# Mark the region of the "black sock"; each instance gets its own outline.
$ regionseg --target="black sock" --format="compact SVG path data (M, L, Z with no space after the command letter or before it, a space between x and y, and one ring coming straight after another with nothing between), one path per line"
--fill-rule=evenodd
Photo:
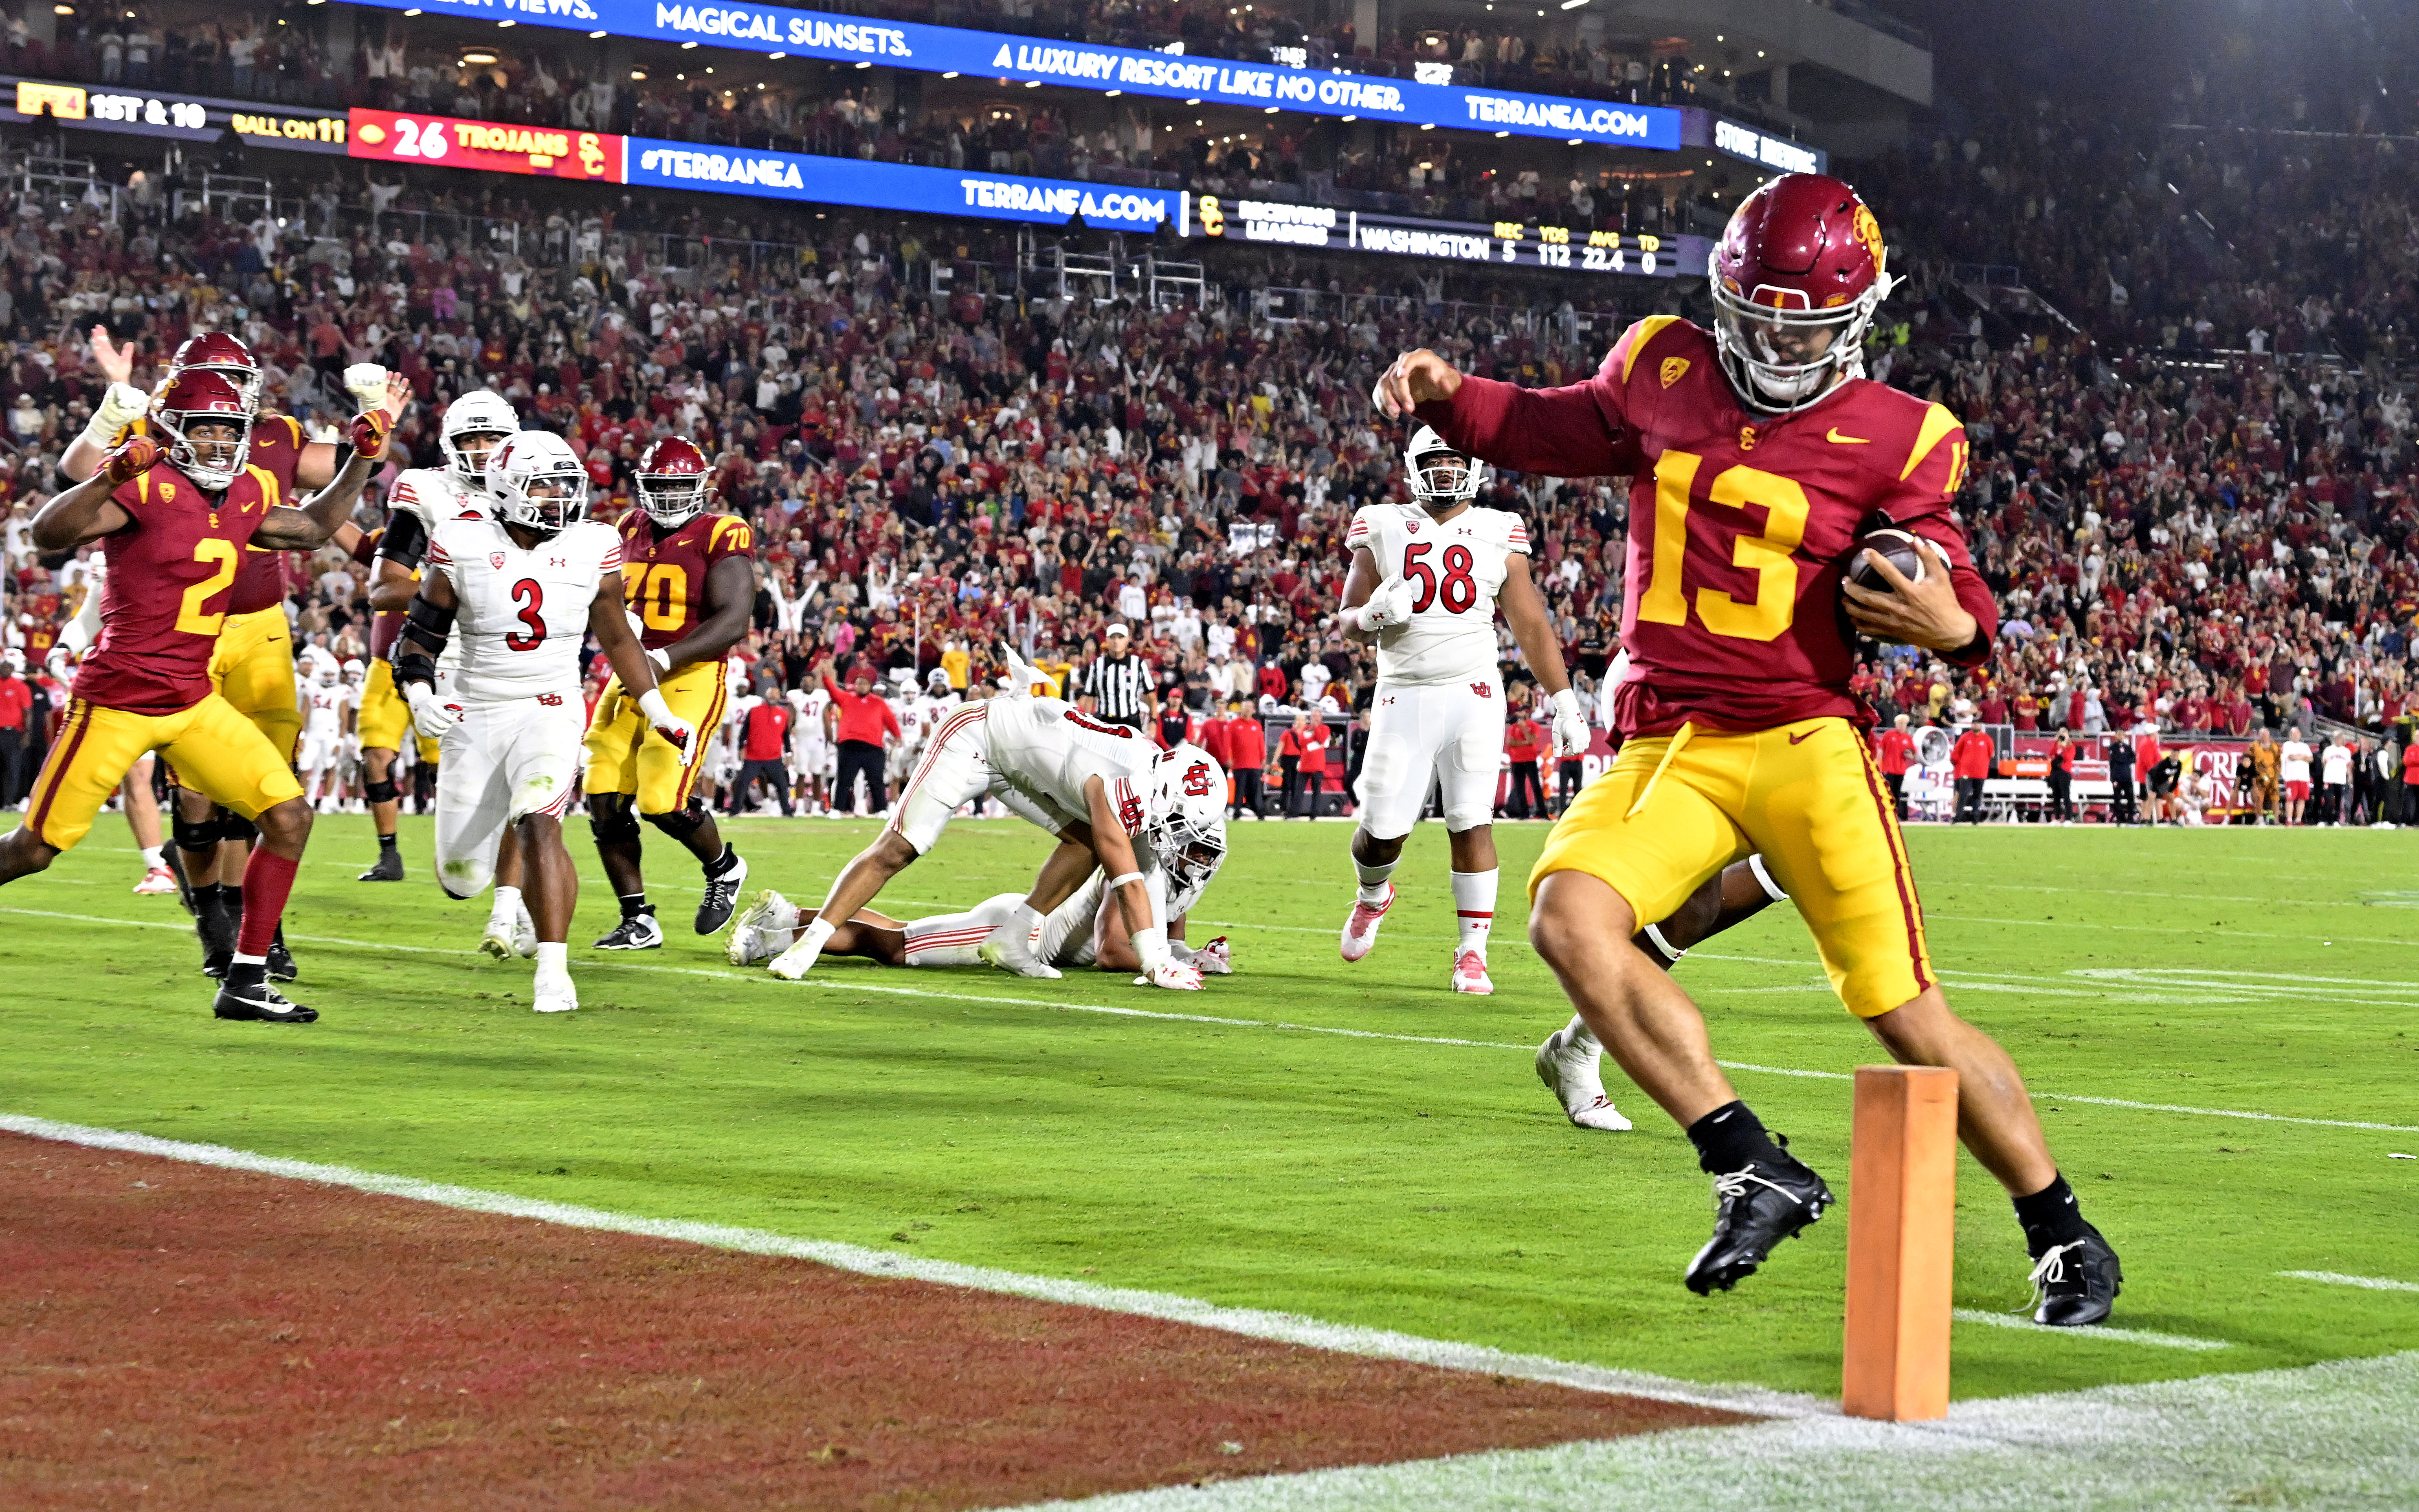
M738 865L738 859L734 848L727 841L721 856L715 860L705 864L703 870L708 878L718 878L727 874Z
M2077 1199L2061 1173L2046 1187L2033 1195L2012 1198L2016 1215L2026 1235L2029 1254L2037 1259L2052 1247L2083 1240L2092 1229L2081 1215Z
M395 851L397 847L397 836L393 834L383 834L378 837L378 842L381 853L391 853Z
M266 982L266 963L245 963L238 962L229 964L224 980L228 986L240 988L258 987Z
M1701 1169L1712 1175L1739 1171L1751 1163L1765 1161L1776 1163L1786 1158L1757 1118L1742 1101L1734 1101L1700 1119L1686 1131L1699 1153Z
M243 907L243 894L240 887L222 884L220 887L222 905L229 920L239 925Z
M645 893L641 891L631 895L619 895L619 902L623 918L626 919L651 914L654 910L647 902Z

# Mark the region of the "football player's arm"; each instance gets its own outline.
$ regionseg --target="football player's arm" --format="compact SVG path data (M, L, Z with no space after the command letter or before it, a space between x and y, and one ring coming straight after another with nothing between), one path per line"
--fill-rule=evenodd
M1435 427L1450 445L1500 468L1563 477L1612 475L1628 471L1624 430L1611 417L1619 412L1619 385L1604 372L1575 385L1533 390L1461 373L1437 354L1424 349L1401 355L1379 381L1375 397L1389 417L1410 416Z
M373 610L384 612L405 609L411 602L427 546L427 528L418 515L408 509L394 508L379 540L367 597Z
M1340 599L1338 624L1347 638L1363 644L1374 644L1378 637L1378 631L1364 625L1362 611L1374 592L1381 586L1381 578L1372 551L1364 545L1353 548L1347 579Z
M299 507L276 506L270 509L254 534L254 544L274 549L313 549L326 543L348 517L387 441L392 423L382 410L372 409L353 418L348 438L352 448L347 459L332 479Z
M92 359L107 384L102 399L87 425L65 450L58 465L60 474L77 483L91 477L103 459L122 440L128 426L146 413L151 397L131 383L135 346L131 341L113 346L105 327L96 324L89 333Z
M754 573L747 557L731 554L715 563L706 575L705 613L696 627L681 640L652 654L666 672L686 666L721 659L747 633L753 607Z
M1163 934L1156 930L1155 912L1130 840L1112 805L1105 781L1097 776L1086 779L1085 787L1093 856L1112 882L1110 899L1121 912L1129 945L1134 949L1139 964L1134 968L1146 972L1166 954Z
M1958 667L1978 667L1989 657L1996 627L1996 607L1987 585L1974 569L1961 535L1946 521L1935 519L1911 523L1909 527L1927 569L1922 582L1911 582L1892 564L1869 549L1865 554L1891 586L1888 590L1868 589L1842 579L1843 610L1859 632L1878 640L1922 647Z
M412 394L408 381L398 375L391 375L377 364L363 363L349 367L345 374L346 386L364 410L374 406L384 412L390 428L400 418ZM332 442L308 442L298 447L295 473L298 487L323 488L335 480L346 458L343 448ZM373 459L375 463L393 458L407 462L388 437Z
M1531 575L1527 555L1518 551L1506 554L1506 577L1498 594L1498 603L1532 673L1546 697L1552 756L1558 759L1583 756L1593 745L1594 735L1576 691L1572 688L1551 618Z
M647 694L656 692L655 666L641 647L624 611L624 575L617 565L601 577L591 608L589 628L622 685L625 694L644 702Z
M132 516L112 497L121 484L145 472L160 459L159 447L147 439L137 436L106 455L98 471L52 497L36 514L28 530L33 546L41 552L69 550L80 544L125 530L132 521Z

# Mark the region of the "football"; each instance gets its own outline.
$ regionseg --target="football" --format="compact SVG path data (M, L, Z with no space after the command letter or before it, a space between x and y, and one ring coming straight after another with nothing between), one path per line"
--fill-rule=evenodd
M1922 582L1926 576L1925 563L1910 532L1893 527L1870 532L1859 538L1850 553L1846 575L1847 580L1868 589L1885 592L1894 591L1889 581L1864 555L1868 548L1882 557L1910 582Z

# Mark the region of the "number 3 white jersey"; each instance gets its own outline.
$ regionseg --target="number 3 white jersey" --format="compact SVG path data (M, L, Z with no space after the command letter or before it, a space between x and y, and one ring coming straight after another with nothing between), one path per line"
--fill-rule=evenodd
M603 577L613 573L617 594L622 559L620 537L610 527L593 521L577 522L528 551L518 548L499 521L484 517L443 520L432 533L425 564L448 578L459 604L453 638L463 658L453 681L454 695L468 703L497 702L549 693L577 695L579 685L578 655Z
M1448 684L1495 678L1498 667L1495 605L1512 553L1528 554L1530 547L1523 521L1513 512L1471 505L1441 525L1418 505L1383 503L1364 506L1356 512L1345 538L1348 550L1365 548L1371 552L1381 581L1406 578L1413 584L1412 615L1407 623L1379 631L1376 642L1380 685Z

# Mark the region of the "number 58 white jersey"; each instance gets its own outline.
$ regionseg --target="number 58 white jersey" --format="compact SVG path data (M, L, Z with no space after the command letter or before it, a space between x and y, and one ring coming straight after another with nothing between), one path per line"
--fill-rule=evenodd
M1441 524L1416 504L1379 503L1358 509L1345 537L1348 550L1364 548L1371 551L1381 581L1406 578L1414 586L1411 619L1379 632L1376 643L1379 682L1391 685L1443 684L1495 677L1498 668L1494 606L1514 552L1526 556L1531 548L1522 519L1510 511L1471 506Z
M490 518L444 520L433 531L425 562L452 583L458 605L452 643L460 649L461 664L453 680L454 696L467 702L499 702L542 694L578 693L579 684L578 655L602 579L611 573L618 603L622 560L620 536L599 521L580 521L526 551L516 546L501 524Z

